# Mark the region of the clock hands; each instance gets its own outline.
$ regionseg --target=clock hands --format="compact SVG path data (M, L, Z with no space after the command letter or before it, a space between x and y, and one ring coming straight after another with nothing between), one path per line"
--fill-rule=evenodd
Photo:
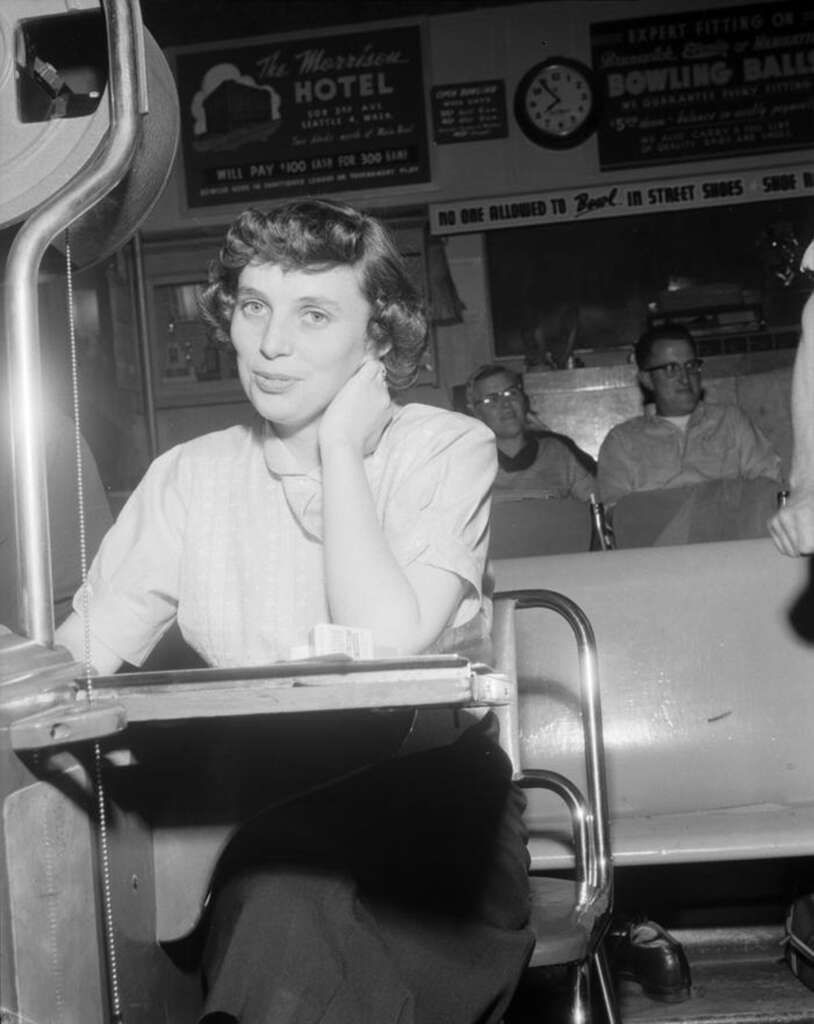
M557 92L553 90L546 80L542 80L541 84L543 88L552 98L551 102L545 108L546 112L552 112L561 102L561 97Z

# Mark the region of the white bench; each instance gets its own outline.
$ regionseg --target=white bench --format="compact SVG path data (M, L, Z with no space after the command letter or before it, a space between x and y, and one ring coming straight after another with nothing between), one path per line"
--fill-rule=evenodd
M613 855L617 865L739 860L814 854L814 594L808 561L787 559L777 553L768 539L504 560L493 562L496 591L541 587L559 591L578 603L591 621L596 636L603 707ZM557 617L542 610L530 610L517 617L521 763L526 766L555 769L580 782L584 778L573 635ZM547 869L569 864L567 826L555 802L543 794L530 794L533 869Z

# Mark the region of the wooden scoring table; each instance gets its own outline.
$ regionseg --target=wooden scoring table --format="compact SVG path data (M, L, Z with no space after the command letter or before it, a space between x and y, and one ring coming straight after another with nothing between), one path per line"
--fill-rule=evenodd
M209 668L129 673L92 677L90 693L82 680L77 678L72 700L16 720L11 728L14 749L38 749L107 736L123 730L129 724L192 719L378 708L490 706L506 705L512 701L514 688L509 678L484 665L453 654L359 661L347 659L321 658L236 669Z

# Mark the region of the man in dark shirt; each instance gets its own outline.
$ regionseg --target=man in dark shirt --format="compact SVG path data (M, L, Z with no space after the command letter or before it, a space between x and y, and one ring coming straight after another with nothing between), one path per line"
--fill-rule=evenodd
M496 364L480 366L469 378L466 388L468 410L490 427L496 437L499 467L494 487L494 497L520 497L575 498L586 502L596 488L593 461L568 438L547 430L530 409L529 399L524 390L521 376L510 369Z

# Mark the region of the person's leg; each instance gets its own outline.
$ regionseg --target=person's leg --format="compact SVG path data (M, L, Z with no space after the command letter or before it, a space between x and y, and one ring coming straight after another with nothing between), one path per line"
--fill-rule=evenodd
M206 993L203 1022L215 1024L219 1018L250 1024L412 1024L412 997L401 981L374 922L356 899L354 885L348 878L280 866L268 871L258 870L231 878L217 894L202 965Z
M414 1024L485 1024L502 1020L533 947L533 934L525 927L529 911L527 833L523 819L526 802L524 793L511 783L511 765L485 728L467 734L456 744L418 757L415 764L393 765L394 772L404 770L403 785L389 787L396 795L389 805L391 827L386 841L400 835L400 849L394 842L390 852L399 872L360 888L361 900L370 908L399 973L414 997Z

